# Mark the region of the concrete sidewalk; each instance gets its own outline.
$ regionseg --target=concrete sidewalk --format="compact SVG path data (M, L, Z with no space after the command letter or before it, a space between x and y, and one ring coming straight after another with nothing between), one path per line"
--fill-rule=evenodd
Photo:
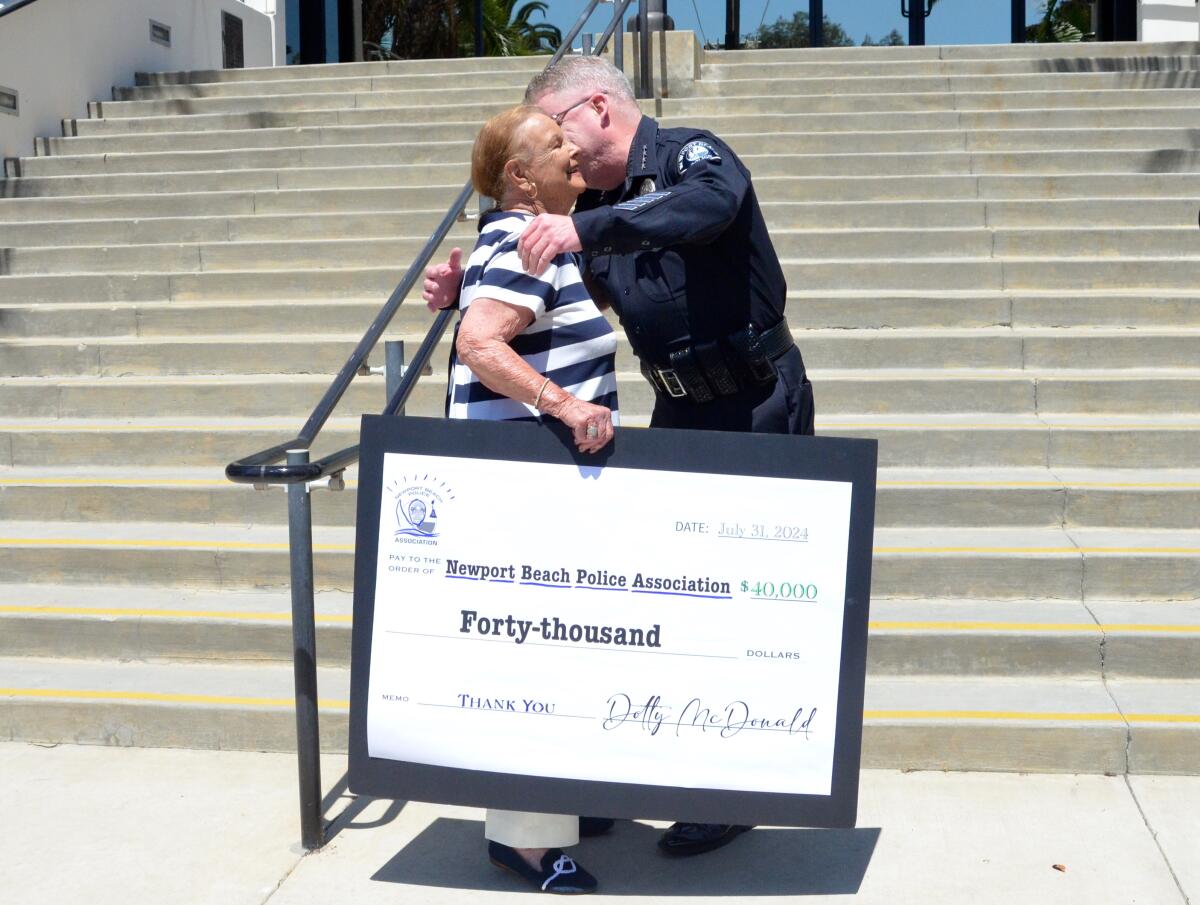
M30 905L37 903L218 903L224 905L331 903L410 905L528 901L533 894L486 863L480 810L353 798L344 789L345 758L329 757L323 764L332 821L329 843L321 852L304 856L299 848L295 762L291 755L2 743L0 747L0 796L8 822L0 865L0 899ZM584 842L574 854L601 880L601 893L630 901L735 899L814 903L854 901L870 905L1180 905L1200 902L1200 778L866 772L863 776L858 830L762 829L711 855L679 862L656 855L656 826L622 821L610 836Z

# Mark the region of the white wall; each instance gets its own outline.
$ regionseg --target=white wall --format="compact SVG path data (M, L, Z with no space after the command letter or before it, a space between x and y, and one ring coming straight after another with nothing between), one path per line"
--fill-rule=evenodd
M272 66L273 26L271 18L237 0L39 0L0 18L0 86L19 91L19 117L0 113L0 157L32 156L35 136L61 136L61 119L86 116L87 101L111 99L111 86L131 86L136 72L222 68L221 11L226 10L243 20L246 67ZM172 27L171 48L150 41L150 19Z
M274 25L273 65L278 66L286 65L286 42L287 38L286 21L286 0L241 0L246 4L267 15L273 17Z
M1200 41L1200 7L1195 0L1142 0L1139 9L1139 39L1143 41Z

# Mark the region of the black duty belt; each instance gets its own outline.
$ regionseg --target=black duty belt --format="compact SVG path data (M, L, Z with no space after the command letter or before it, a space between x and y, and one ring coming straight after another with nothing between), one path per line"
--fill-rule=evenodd
M793 347L794 342L788 323L784 319L761 333L751 326L722 340L697 343L671 352L668 365L661 367L642 361L641 371L658 393L673 399L684 399L696 403L704 403L719 397L732 396L748 388L768 385L776 379L774 360Z

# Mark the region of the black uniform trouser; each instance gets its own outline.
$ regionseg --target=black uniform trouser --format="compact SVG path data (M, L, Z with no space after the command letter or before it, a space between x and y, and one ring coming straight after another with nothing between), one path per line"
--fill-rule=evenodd
M750 389L729 397L721 397L706 403L696 404L684 399L673 399L658 392L651 420L651 427L810 435L814 434L814 417L815 411L812 387L807 378L803 361L798 348L794 346L774 360L778 377L772 385Z

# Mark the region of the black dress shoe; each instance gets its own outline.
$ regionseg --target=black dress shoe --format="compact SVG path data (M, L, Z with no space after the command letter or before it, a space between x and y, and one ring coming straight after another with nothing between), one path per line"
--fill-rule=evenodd
M752 826L690 823L675 823L665 831L658 841L658 848L665 854L673 856L686 856L704 853L721 847L727 844L739 835L750 830Z
M613 827L615 823L615 819L607 818L591 817L581 816L579 819L579 835L583 838L599 836L608 833Z
M593 892L597 887L597 880L560 849L554 848L548 850L542 857L540 870L531 867L514 848L492 841L488 841L488 854L492 864L521 876L542 892L561 894L581 894Z

